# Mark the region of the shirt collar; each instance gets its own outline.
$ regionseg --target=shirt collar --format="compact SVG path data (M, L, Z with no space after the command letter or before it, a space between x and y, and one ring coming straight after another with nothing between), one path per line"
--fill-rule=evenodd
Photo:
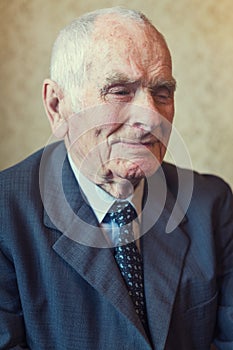
M73 171L74 175L86 197L96 216L100 224L110 208L116 200L116 198L112 196L101 188L91 181L78 170L71 157L68 152L68 157L72 171ZM139 217L142 210L142 201L144 186L144 179L142 179L133 194L126 199L132 204L137 213Z

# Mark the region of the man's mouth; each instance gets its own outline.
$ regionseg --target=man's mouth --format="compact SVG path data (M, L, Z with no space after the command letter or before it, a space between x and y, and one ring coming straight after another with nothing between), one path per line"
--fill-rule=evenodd
M111 145L113 145L119 143L127 145L130 147L139 147L143 146L147 147L151 147L160 142L160 140L154 137L138 139L135 139L123 138L122 137L111 141Z

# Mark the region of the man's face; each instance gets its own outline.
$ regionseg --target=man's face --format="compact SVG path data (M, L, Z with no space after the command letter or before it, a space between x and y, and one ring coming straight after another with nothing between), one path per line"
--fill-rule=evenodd
M134 187L142 177L149 176L157 170L163 159L170 133L174 112L174 103L173 99L175 84L172 74L170 55L163 41L155 31L148 24L145 28L128 20L127 24L109 19L108 24L104 21L97 23L93 36L92 50L87 58L87 70L81 93L82 106L79 105L81 112L68 118L68 130L65 141L73 159L80 171L92 181L104 187L106 183L131 183ZM77 101L80 100L80 93L77 89ZM124 196L124 193L116 195Z

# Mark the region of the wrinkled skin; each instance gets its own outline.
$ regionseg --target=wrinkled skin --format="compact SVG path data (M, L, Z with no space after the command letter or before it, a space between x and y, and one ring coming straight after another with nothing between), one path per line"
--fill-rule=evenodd
M172 67L170 54L163 40L154 28L149 25L143 25L131 20L119 18L115 15L106 15L100 17L96 22L94 31L92 35L92 43L87 60L87 68L86 77L81 90L77 89L72 92L83 102L76 107L80 112L75 114L72 109L68 97L64 98L59 110L63 120L63 131L66 146L79 170L92 181L98 184L105 190L117 198L125 198L131 194L136 186L143 177L152 175L158 168L164 157L171 130L171 125L174 113L174 94L175 84L172 74ZM53 129L57 128L54 122Z

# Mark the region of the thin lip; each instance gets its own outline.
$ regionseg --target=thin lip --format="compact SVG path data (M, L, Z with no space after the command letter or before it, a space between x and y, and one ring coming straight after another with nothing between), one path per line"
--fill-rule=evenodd
M128 145L137 146L142 146L140 145L146 146L150 146L160 142L159 140L155 138L148 140L135 140L120 138L121 139L113 140L112 140L111 144L123 143Z

